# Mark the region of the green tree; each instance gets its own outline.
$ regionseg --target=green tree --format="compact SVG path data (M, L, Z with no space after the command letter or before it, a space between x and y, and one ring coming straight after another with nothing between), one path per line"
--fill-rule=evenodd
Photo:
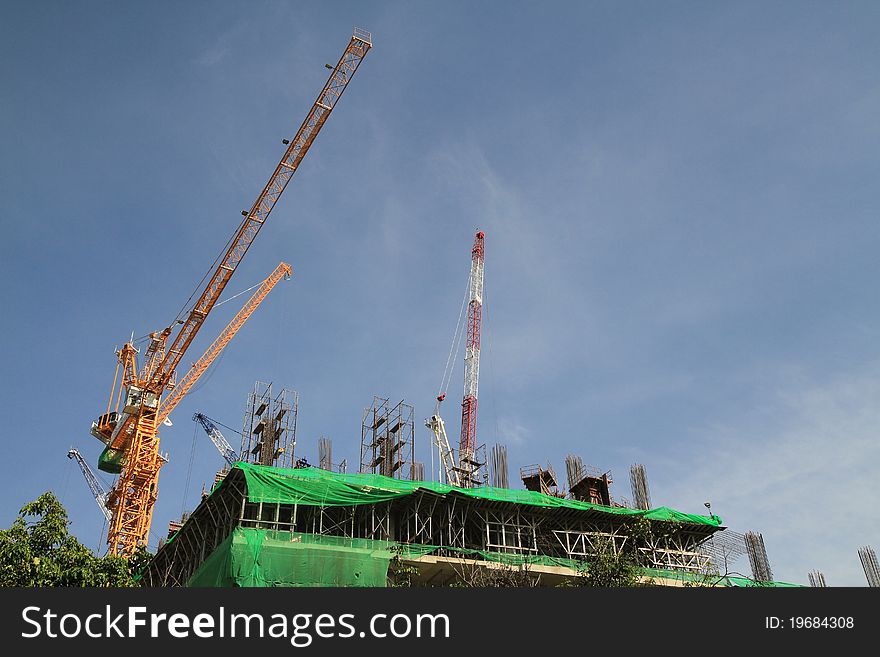
M97 557L68 532L70 524L66 510L52 492L46 492L36 500L24 505L9 529L0 530L0 587L130 587L138 585L134 575L144 566L150 555L144 550L130 558L115 556Z
M640 568L633 554L616 549L612 537L596 536L594 540L594 551L587 561L582 562L578 569L578 576L576 580L569 582L570 585L592 587L632 587L640 584Z
M642 517L629 520L626 533L628 537L625 549L619 549L611 536L598 535L593 537L593 553L579 564L577 577L564 583L565 586L616 587L655 586L654 578L644 576L644 563L640 563L640 557L637 546L660 542L675 534L679 525L673 522L663 523L653 523Z

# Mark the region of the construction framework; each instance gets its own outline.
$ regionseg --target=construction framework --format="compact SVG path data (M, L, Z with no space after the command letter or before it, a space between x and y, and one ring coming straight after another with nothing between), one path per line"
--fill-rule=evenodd
M438 490L438 485L413 486L406 495L396 499L349 505L256 501L242 466L234 468L215 491L200 504L184 525L156 555L142 577L149 586L185 586L210 554L237 528L280 532L284 535L330 536L353 540L363 539L409 545L432 546L433 559L455 558L470 553L539 559L584 560L610 541L616 551L632 554L643 567L696 575L711 572L711 561L700 548L714 534L723 528L718 520L671 522L663 520L648 520L655 531L648 535L631 533L640 512L625 510L617 514L604 507L547 507L463 494L464 489ZM323 490L341 475L315 470L319 478L314 485ZM370 475L348 475L343 482L357 482L357 478ZM309 485L306 478L290 480L297 486ZM370 491L380 482L368 479ZM355 490L346 485L347 496Z
M243 424L240 458L251 463L281 467L292 467L294 463L298 409L298 393L283 387L277 394L273 392L272 384L256 381L252 391L248 394Z
M360 472L365 473L377 474L400 479L411 479L415 473L414 448L414 407L402 400L392 407L388 399L375 396L372 405L364 410L361 429Z

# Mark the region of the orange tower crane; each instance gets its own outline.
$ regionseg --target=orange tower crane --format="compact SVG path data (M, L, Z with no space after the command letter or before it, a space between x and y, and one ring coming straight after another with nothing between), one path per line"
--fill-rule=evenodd
M92 434L107 445L99 460L99 469L120 474L108 499L113 517L107 536L111 554L131 555L139 546L146 544L157 493L158 474L164 460L159 451L158 428L170 409L163 413L169 399L178 403L182 395L174 396L176 370L187 350L320 131L372 44L370 33L355 28L352 39L334 68L319 95L293 139L284 141L288 148L250 210L242 212L243 218L218 265L206 275L207 283L183 320L180 315L164 330L152 333L139 369L137 359L138 351L132 342L125 343L118 353L117 372L106 411L92 426ZM202 360L180 382L191 386L222 348L224 342L207 361ZM163 403L162 395L170 390L173 394ZM115 395L116 409L110 410Z

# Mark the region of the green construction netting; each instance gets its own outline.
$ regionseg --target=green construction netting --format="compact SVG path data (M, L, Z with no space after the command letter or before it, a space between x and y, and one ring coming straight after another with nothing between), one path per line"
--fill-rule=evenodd
M285 469L240 462L234 466L243 470L247 481L248 497L250 502L287 503L314 506L350 506L383 502L410 495L419 490L427 490L440 494L453 492L474 498L551 508L564 508L580 510L596 510L617 515L642 516L652 520L674 521L702 525L721 526L721 517L682 513L666 506L646 511L619 507L602 506L581 501L554 497L531 491L487 487L473 488L459 488L439 483L402 480L371 474L338 474L316 468Z
M390 548L393 544L381 541L243 528L235 528L232 533L202 564L186 585L194 587L385 587L390 559L393 555Z
M501 563L516 567L526 564L566 567L576 571L586 566L577 560L537 555L523 555L424 545L400 544L384 541L244 528L237 528L203 563L186 584L191 587L381 587L387 586L387 576L390 559L398 553L402 559L414 559L441 550L446 554ZM716 577L669 570L642 569L644 577L680 581L687 583L733 587L794 587L799 585L776 582L759 583L743 577L722 576Z

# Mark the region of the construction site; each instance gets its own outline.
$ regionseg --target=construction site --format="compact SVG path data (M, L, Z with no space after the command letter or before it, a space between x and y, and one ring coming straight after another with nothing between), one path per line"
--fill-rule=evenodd
M568 454L559 475L550 462L509 464L506 445L481 441L477 425L485 263L491 260L491 235L477 229L470 244L461 244L461 256L470 248L470 270L464 304L442 380L428 417L421 420L414 403L366 391L360 432L360 445L346 444L341 451L358 459L338 459L332 439L322 435L314 446L317 462L310 463L296 437L301 402L296 391L277 382L242 382L241 430L197 411L192 419L219 453L217 477L206 485L196 507L160 531L164 539L140 577L142 585L156 587L385 586L399 584L401 571L410 586L491 585L500 575L511 576L518 586L555 586L580 582L598 555L626 558L638 566L640 583L661 586L797 586L775 581L761 533L730 530L710 508L687 512L652 502L646 466L636 462L627 474L627 497L615 492L612 472L587 463L581 454ZM160 450L159 433L174 411L279 282L294 276L292 266L279 262L200 357L187 368L185 356L300 165L374 44L370 32L356 28L295 135L283 140L284 154L217 260L182 313L150 335L145 348L128 341L119 350L109 398L96 409L90 434L104 446L96 467L116 478L108 491L76 448L70 450L107 522L106 549L110 555L132 556L147 544L160 487L160 472L169 457ZM880 571L874 551L866 545L859 553L870 586L880 586ZM454 361L463 364L462 394L450 379ZM826 586L822 572L809 573L811 586ZM738 572L733 563L747 558L751 573ZM430 461L417 458L429 446ZM342 110L336 129L345 130ZM455 397L454 412L443 405ZM455 431L446 427L454 415Z

